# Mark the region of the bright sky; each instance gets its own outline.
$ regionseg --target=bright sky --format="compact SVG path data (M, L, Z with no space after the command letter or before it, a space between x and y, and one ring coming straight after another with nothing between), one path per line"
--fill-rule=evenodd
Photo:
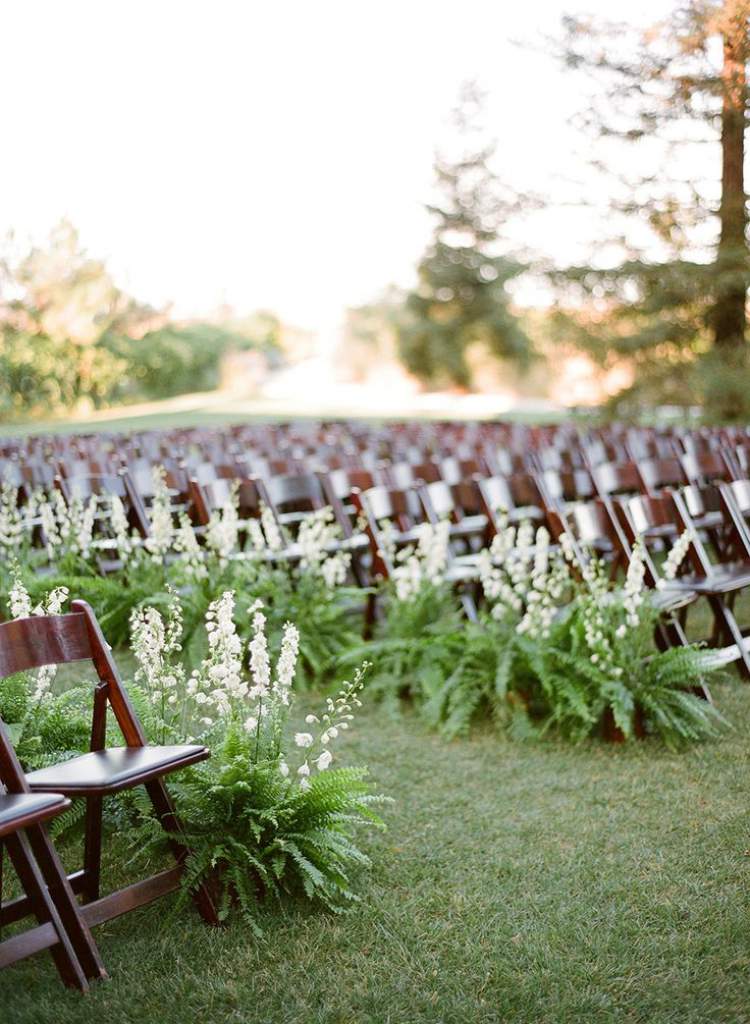
M63 214L77 224L88 251L107 258L120 283L140 298L158 304L173 301L178 312L199 315L226 301L242 313L261 307L274 309L288 320L326 332L338 321L345 306L366 302L391 281L409 285L431 225L422 205L431 193L433 148L445 134L445 118L463 78L477 77L489 92L492 127L500 142L497 170L509 180L548 195L563 195L571 179L586 181L585 142L566 122L580 104L580 82L564 74L548 57L515 47L514 42L557 32L562 12L581 9L575 0L314 0L63 0L23 0L3 8L3 58L0 64L4 153L0 166L0 234L13 227L21 237L41 238ZM565 261L585 252L595 227L580 210L551 210L528 227L522 241ZM626 17L655 16L669 0L631 0ZM622 0L588 0L597 13L622 18Z

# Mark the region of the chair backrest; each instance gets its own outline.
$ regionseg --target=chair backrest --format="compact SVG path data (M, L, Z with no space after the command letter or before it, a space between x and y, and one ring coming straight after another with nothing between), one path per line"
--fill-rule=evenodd
M59 478L57 484L68 505L75 498L85 501L94 496L106 498L115 496L121 499L128 518L129 525L143 537L149 534L149 524L147 514L140 495L137 491L128 472L124 471L116 475L107 474Z
M92 750L103 749L105 743L107 702L111 706L127 746L144 746L146 741L144 731L122 684L110 649L103 636L98 622L89 605L85 601L75 600L71 603L71 612L63 615L34 616L0 623L0 680L21 672L48 666L91 660L99 680L94 692L94 714L92 728Z
M563 502L586 501L594 498L596 491L589 471L584 469L570 469L566 470L547 470L539 475L538 480L543 496L551 502Z
M65 664L76 661L89 660L94 656L84 614L69 613L55 616L34 616L0 623L0 680L19 673L49 665Z
M643 488L642 482L636 464L631 462L623 463L603 463L594 467L592 471L592 477L597 490L601 497L608 497L628 493L636 494L641 492Z
M325 497L321 483L316 474L293 474L281 476L272 476L263 481L270 501L279 512L296 511L313 511L325 507Z
M698 452L690 451L681 456L680 460L688 480L692 483L710 483L716 481L728 481L732 479L731 467L719 452L709 451Z
M637 464L646 492L651 495L657 495L662 489L681 487L689 482L680 459L676 457L643 459Z

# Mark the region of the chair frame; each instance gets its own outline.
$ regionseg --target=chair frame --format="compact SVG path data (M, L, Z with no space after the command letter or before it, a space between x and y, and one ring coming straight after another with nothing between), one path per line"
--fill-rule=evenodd
M2 882L2 853L6 849L29 905L30 915L36 918L37 924L0 942L0 970L48 948L64 985L85 992L89 990L89 979L106 978L106 972L88 927L82 918L71 887L45 827L46 822L64 812L70 805L69 799L51 794L46 802L34 808L34 799L24 788L24 778L4 727L0 722L0 780L0 802L15 798L21 805L21 810L6 827L0 827L0 886ZM32 805L24 812L23 803Z
M165 768L147 769L132 773L125 782L112 785L84 781L64 791L86 799L83 868L65 877L67 886L84 899L78 915L87 929L148 903L179 888L189 849L177 838L183 830L162 776L210 756L206 747ZM91 660L99 678L94 687L90 752L106 750L107 707L111 707L127 748L147 748L145 733L122 683L110 649L104 639L94 613L86 602L77 600L72 602L70 614L32 617L0 624L0 678L46 665ZM176 865L101 898L102 804L106 794L144 784L159 821L167 834ZM0 757L0 769L13 792L61 792L61 788L34 783L34 773L25 776L6 734ZM207 887L203 883L191 895L205 922L218 927L219 917ZM3 908L0 923L10 923L24 918L33 909L28 895L10 902ZM91 949L79 923L71 938L82 962L88 961L87 975L91 978ZM39 850L48 861L51 852L38 843Z

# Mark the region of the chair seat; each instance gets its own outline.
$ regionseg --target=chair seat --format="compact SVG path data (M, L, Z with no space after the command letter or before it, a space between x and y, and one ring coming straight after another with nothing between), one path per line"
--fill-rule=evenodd
M487 528L487 517L482 514L466 516L456 523L451 524L450 533L452 537L464 537L481 534Z
M711 529L718 529L723 525L724 521L723 514L719 511L708 511L699 515L693 516L693 524L698 530Z
M695 591L685 588L674 588L669 584L663 588L652 592L651 599L654 607L663 612L672 612L689 605L695 601L698 596Z
M669 585L673 587L679 587L693 590L701 594L715 594L728 593L750 587L750 565L746 564L738 565L715 565L708 576L683 575Z
M62 793L68 795L101 795L126 789L203 760L209 756L208 748L197 745L171 746L115 747L88 753L59 764L34 771L26 776L31 790Z
M61 813L70 806L70 801L60 794L56 793L22 793L18 794L0 794L0 838L21 828L40 823Z

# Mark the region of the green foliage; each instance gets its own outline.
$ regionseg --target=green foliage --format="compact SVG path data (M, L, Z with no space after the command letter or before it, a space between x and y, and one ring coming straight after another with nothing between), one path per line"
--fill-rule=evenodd
M616 637L616 630L622 618L620 604L614 599L604 610L604 630L612 639L612 659L606 662L591 645L587 627L588 597L579 597L555 625L547 642L535 648L527 648L527 656L537 684L537 705L544 720L544 729L553 727L575 742L598 732L609 714L625 740L634 737L638 716L644 716L646 730L658 736L669 748L719 736L728 724L713 703L691 692L704 686L709 674L704 653L696 646L655 651L653 639L656 614L648 605L642 609L637 626L628 629L622 637Z
M369 858L354 844L354 831L361 826L383 826L372 807L384 800L374 796L364 768L335 768L316 775L304 791L279 774L278 761L258 762L254 756L252 739L239 730L229 730L221 746L213 748L211 759L179 775L172 785L192 853L187 865L184 895L199 881L209 882L217 893L221 917L226 917L235 904L256 935L262 933L257 918L259 902L268 897L280 898L284 895L319 903L337 912L359 899L352 889L352 869L369 865ZM163 846L163 831L152 821L145 829L155 847Z
M437 158L435 166L438 185L444 198L440 204L427 207L436 220L435 237L418 266L419 285L406 298L404 318L397 326L399 353L408 370L431 384L447 382L466 388L472 383L467 350L477 344L496 357L510 359L524 366L529 361L531 346L510 306L506 285L525 268L513 259L497 254L500 227L516 210L514 202L500 198L498 181L489 165L495 146L477 140L476 118L482 107L482 98L471 85L464 90L453 120L464 149L456 159Z
M747 243L745 197L742 176L748 97L744 74L749 52L747 6L743 0L688 0L648 27L606 22L584 17L566 17L558 55L566 67L589 73L594 84L581 120L595 139L598 169L608 174L612 233L606 267L598 254L589 264L552 275L563 297L557 326L565 337L598 354L604 363L629 367L635 378L609 403L609 411L621 416L637 414L650 404L703 405L710 420L745 421L749 413L746 297L750 279L750 256ZM698 140L715 147L717 179L686 174ZM638 145L639 165L634 173L623 174L623 147Z
M268 318L247 330L241 325L234 331L211 323L169 324L166 314L139 303L116 285L103 261L88 256L73 225L64 220L54 228L45 247L34 247L19 259L0 260L5 293L0 292L0 420L47 414L77 408L102 407L113 403L163 398L184 392L217 387L220 356L228 349L255 347L271 353L277 346L277 335L268 327Z
M248 339L217 325L199 323L180 326L169 324L135 338L119 335L109 335L102 340L103 348L128 369L108 396L110 401L119 402L164 398L191 391L212 390L219 384L219 361L222 354L231 348L243 348L249 345Z
M398 600L389 587L385 594L387 602L386 614L373 640L351 646L339 659L342 666L358 664L364 657L373 662L367 685L368 694L385 703L394 711L402 698L414 699L420 704L426 690L432 690L445 677L462 645L462 633L465 627L460 608L450 587L424 582L414 596L408 600Z

